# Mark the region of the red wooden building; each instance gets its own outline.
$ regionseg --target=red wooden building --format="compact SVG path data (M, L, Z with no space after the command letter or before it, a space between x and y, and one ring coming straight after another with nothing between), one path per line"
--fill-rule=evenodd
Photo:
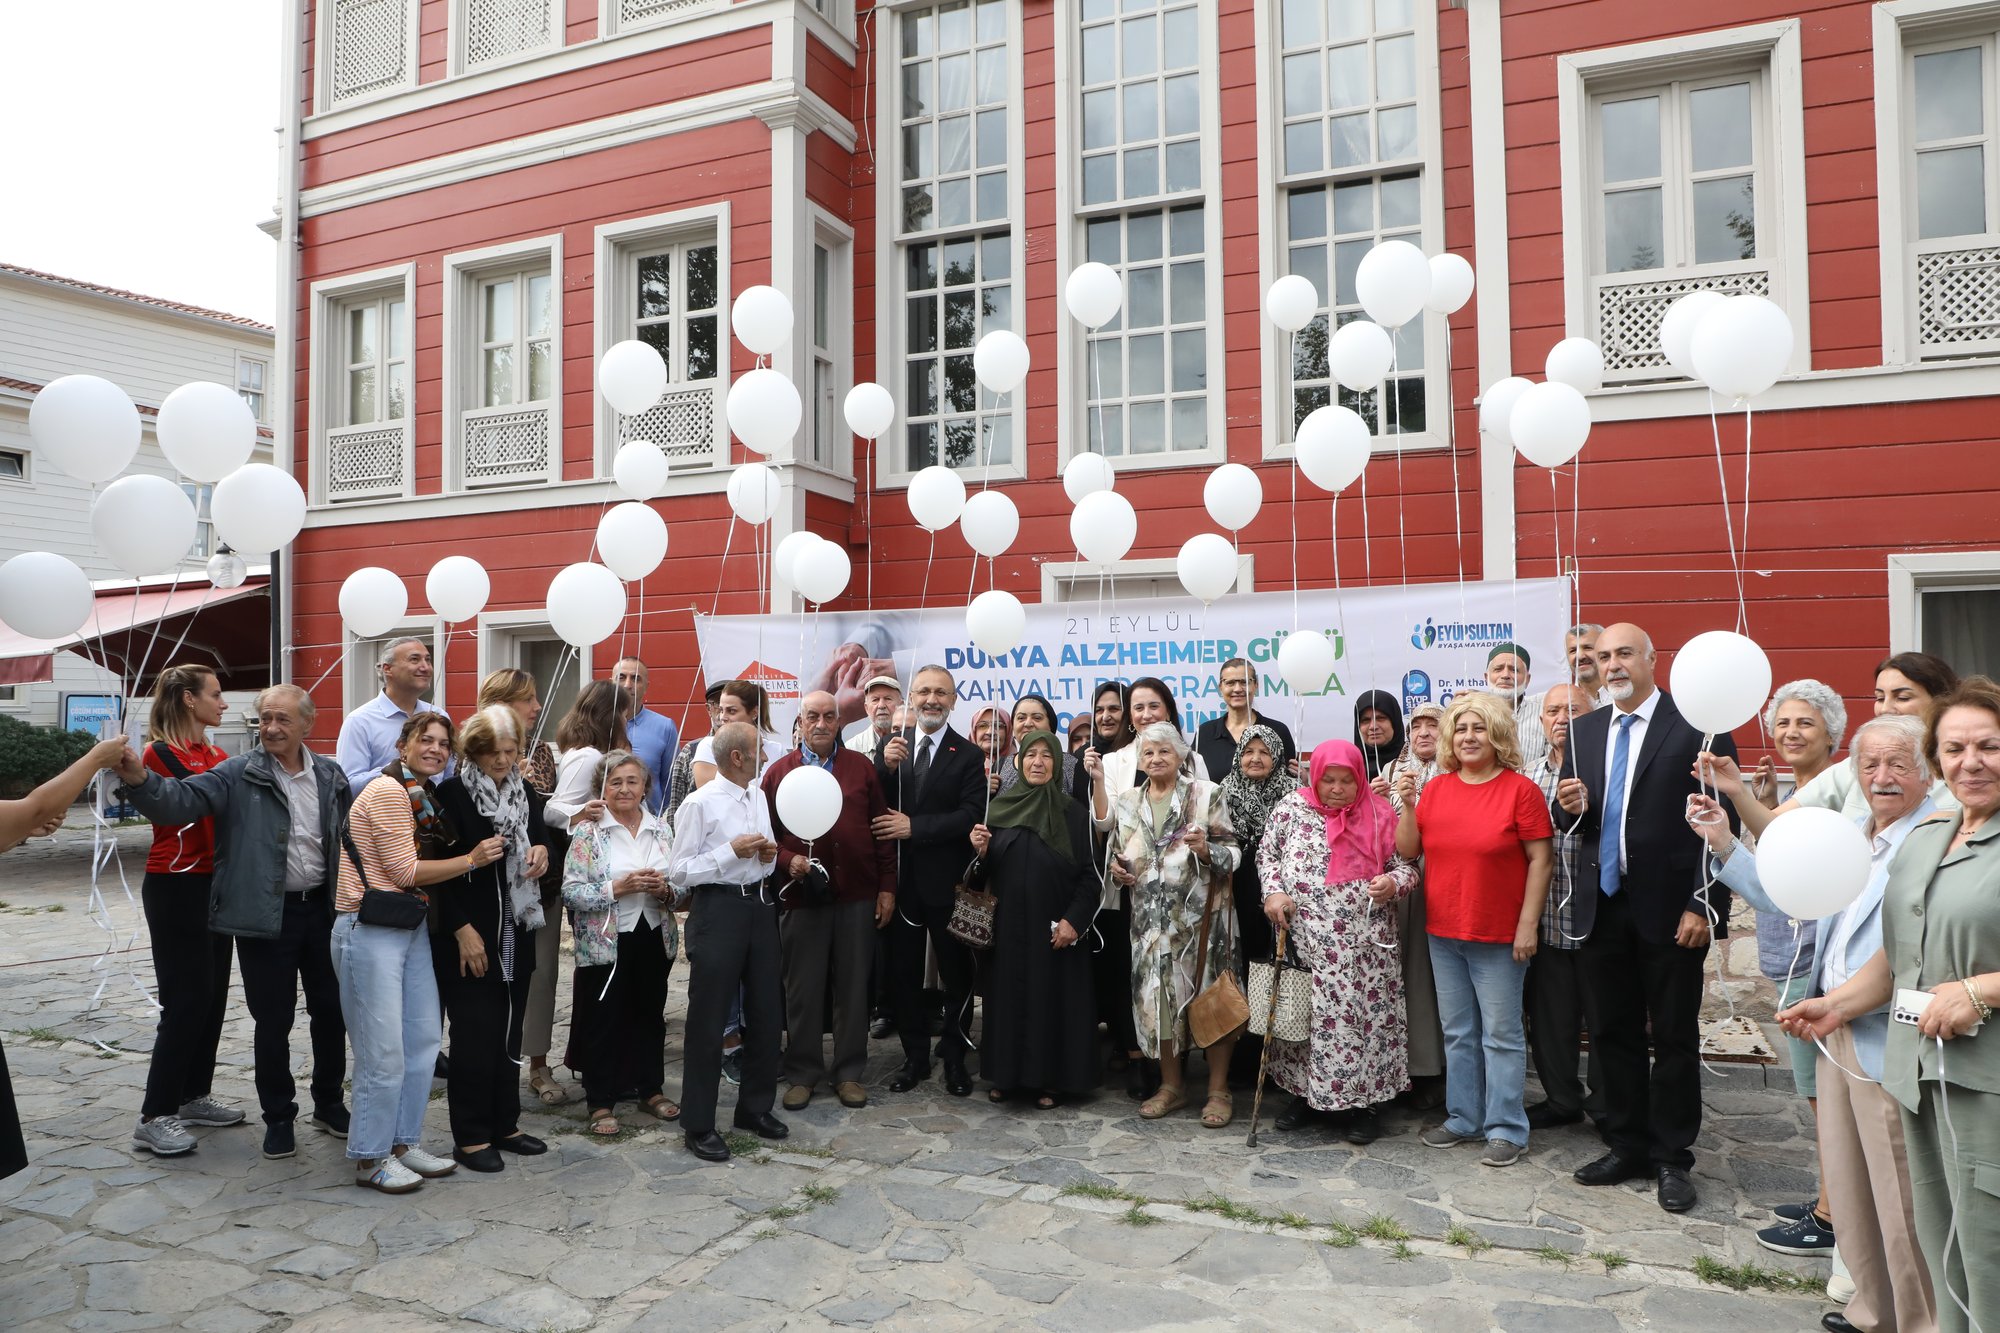
M1398 236L1470 259L1480 284L1464 310L1405 328L1388 384L1356 401L1380 434L1363 522L1352 495L1341 502L1339 569L1348 582L1544 575L1575 560L1586 619L1638 619L1665 648L1736 619L1716 454L1737 509L1751 633L1771 651L1779 680L1815 674L1860 700L1886 648L1930 647L1968 668L2000 666L2000 561L1984 520L2000 478L1985 424L2000 386L2000 93L1993 5L1950 0L1651 3L1578 0L293 0L288 36L290 178L282 206L293 402L284 443L313 508L281 580L294 680L319 678L324 725L375 688L335 609L340 580L360 564L389 566L412 588L411 630L443 637L422 601L423 573L447 552L479 557L495 580L489 611L442 646L442 703L461 713L482 671L519 662L549 681L559 656L540 609L551 573L588 553L618 443L647 437L669 449L669 561L636 592L654 705L676 715L695 691L691 609L757 610L756 562L722 495L728 465L748 456L723 424L723 394L754 360L727 336L731 295L770 282L793 298L798 329L774 362L802 387L807 411L768 541L804 525L848 546L857 571L843 604L917 602L930 543L902 502L913 469L940 460L1006 489L1025 520L997 580L1029 601L1069 596L1074 570L1061 465L1085 447L1112 456L1142 522L1122 590L1172 589L1172 554L1206 519L1200 483L1223 460L1258 469L1268 504L1242 539L1246 588L1289 583L1292 424L1328 394L1324 322L1354 315L1353 266L1375 241ZM1799 337L1790 373L1757 401L1747 466L1744 414L1725 409L1712 435L1709 394L1663 364L1657 322L1674 296L1700 288L1764 292L1788 310ZM1479 388L1540 365L1565 333L1598 338L1609 363L1581 464L1555 480L1478 433ZM619 420L592 389L597 354L631 336L661 348L673 383L645 418ZM1127 287L1120 320L1092 335L1063 311L1062 278L1087 258L1118 267ZM1035 364L1024 391L997 401L973 383L971 343L996 326L1024 334ZM1308 275L1331 305L1293 345L1260 315L1262 291L1286 272ZM872 378L896 396L897 425L865 453L840 421L847 387ZM1333 579L1326 497L1306 486L1297 517L1306 585ZM971 553L954 531L938 539L931 602L957 605Z

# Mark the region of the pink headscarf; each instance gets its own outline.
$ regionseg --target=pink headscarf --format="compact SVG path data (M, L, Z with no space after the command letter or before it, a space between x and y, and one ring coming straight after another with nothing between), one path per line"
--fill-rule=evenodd
M1394 847L1395 814L1390 802L1370 788L1365 778L1366 767L1360 749L1349 740L1335 739L1323 742L1312 751L1308 785L1302 790L1306 801L1324 819L1329 858L1326 882L1330 884L1372 879L1384 873L1386 862ZM1331 767L1345 768L1355 776L1359 789L1356 801L1336 810L1322 804L1316 791L1324 771Z

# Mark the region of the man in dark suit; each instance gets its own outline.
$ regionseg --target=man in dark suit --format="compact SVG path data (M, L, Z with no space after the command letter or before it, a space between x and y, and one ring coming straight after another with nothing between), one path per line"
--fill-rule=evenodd
M1654 684L1655 652L1649 636L1637 626L1621 622L1601 633L1595 653L1613 705L1576 718L1571 726L1553 812L1558 827L1574 831L1577 885L1597 888L1594 917L1579 955L1583 982L1594 998L1591 1064L1602 1066L1607 1154L1574 1172L1584 1185L1605 1185L1652 1175L1664 1210L1684 1213L1697 1199L1689 1174L1701 1119L1698 1017L1711 924L1727 913L1724 891L1706 889L1701 840L1685 821L1687 798L1698 789L1691 774L1703 737ZM1716 754L1736 754L1731 737L1718 736L1710 748ZM1654 1055L1648 1072L1648 1022Z
M922 995L926 937L935 953L946 994L946 1023L939 1047L947 1092L967 1097L972 1087L965 1065L971 1010L971 960L966 949L947 933L955 889L973 855L968 834L983 815L988 790L982 750L947 724L956 699L955 681L942 665L921 667L911 684L910 705L916 726L892 737L877 756L878 778L891 811L871 821L876 839L902 842L890 952L899 1027L906 1061L887 1085L892 1092L908 1091L929 1076L928 1030Z

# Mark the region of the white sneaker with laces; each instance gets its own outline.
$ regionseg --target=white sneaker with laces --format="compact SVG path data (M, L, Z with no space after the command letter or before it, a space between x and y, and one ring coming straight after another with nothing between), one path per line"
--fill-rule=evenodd
M424 1179L405 1167L398 1158L391 1156L371 1164L363 1162L356 1165L355 1184L390 1194L408 1193L422 1187Z
M1827 1283L1827 1294L1830 1299L1843 1305L1849 1302L1855 1294L1855 1284L1837 1247L1832 1251L1832 1271Z
M185 1124L215 1127L227 1127L242 1123L246 1118L245 1113L240 1109L223 1104L212 1097L203 1096L181 1106L176 1118Z
M395 1158L402 1166L424 1178L437 1178L457 1171L457 1162L435 1156L414 1145L401 1149Z
M160 1156L182 1155L195 1149L198 1141L176 1116L163 1115L154 1117L149 1121L142 1121L135 1126L131 1140L133 1148Z

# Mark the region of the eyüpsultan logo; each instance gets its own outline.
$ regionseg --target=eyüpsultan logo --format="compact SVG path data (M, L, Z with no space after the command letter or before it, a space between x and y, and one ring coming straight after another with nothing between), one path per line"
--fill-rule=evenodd
M1431 679L1427 672L1413 669L1406 672L1402 684L1402 704L1403 710L1406 716L1417 707L1430 701L1431 691Z
M1487 647L1514 639L1513 624L1506 622L1435 623L1434 618L1428 618L1414 626L1410 641L1419 650L1437 647Z
M1411 639L1413 646L1423 650L1435 645L1436 633L1434 623L1429 619L1414 627Z

